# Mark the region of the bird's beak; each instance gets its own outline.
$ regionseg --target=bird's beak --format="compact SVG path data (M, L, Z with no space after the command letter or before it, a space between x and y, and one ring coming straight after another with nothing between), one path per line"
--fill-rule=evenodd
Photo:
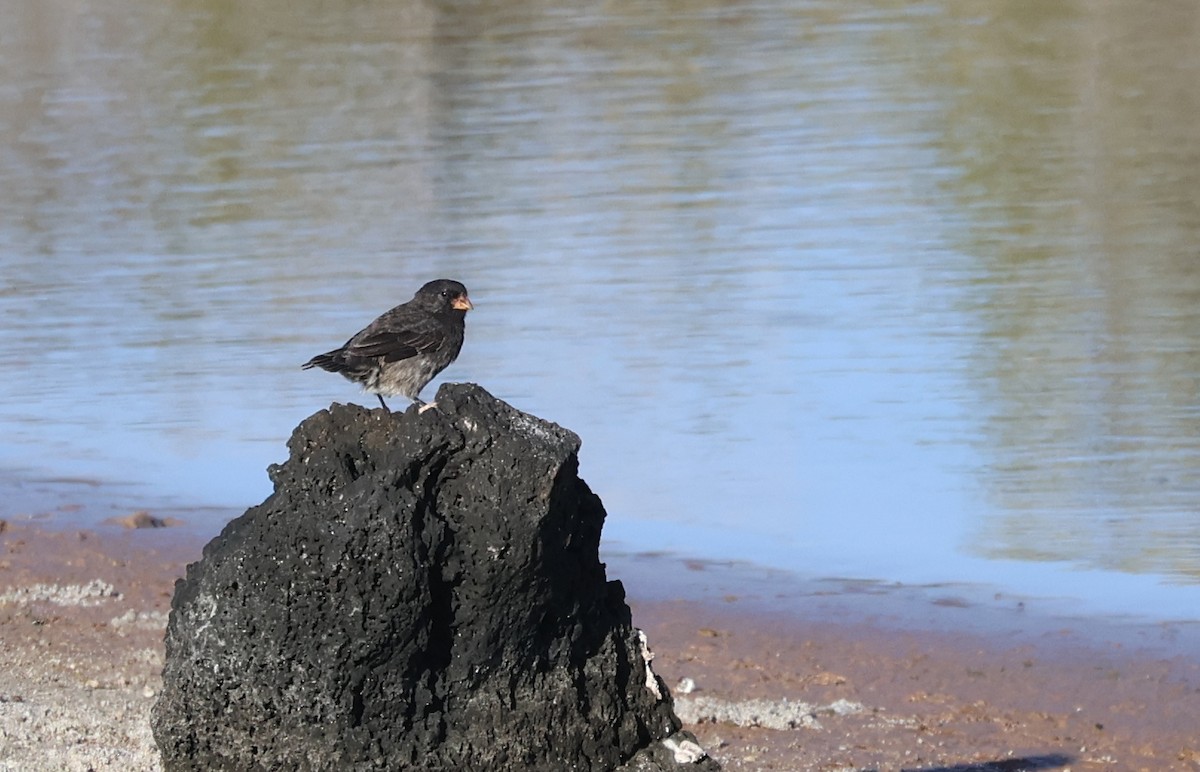
M451 304L453 309L465 311L473 310L473 305L469 298L465 295L459 295L453 299Z

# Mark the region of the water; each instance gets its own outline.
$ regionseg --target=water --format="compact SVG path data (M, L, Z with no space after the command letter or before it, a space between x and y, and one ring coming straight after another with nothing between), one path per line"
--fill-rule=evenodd
M337 377L298 369L435 276L462 279L476 302L462 356L439 380L476 381L514 405L572 428L584 438L581 471L611 512L605 539L621 548L745 560L807 573L911 582L970 581L1063 598L1088 611L1194 618L1200 605L1200 242L1197 25L1186 5L1144 13L1134 4L791 3L456 4L334 1L321 4L48 0L0 3L7 22L0 31L0 469L7 480L95 480L126 493L131 509L166 501L191 505L214 533L225 511L261 501L292 426L332 400L374 402Z

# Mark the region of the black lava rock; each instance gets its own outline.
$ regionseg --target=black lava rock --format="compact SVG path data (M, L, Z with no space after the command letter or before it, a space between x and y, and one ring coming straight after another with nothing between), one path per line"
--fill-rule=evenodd
M229 524L176 585L167 633L163 689L153 711L152 727L166 770L627 770L718 770L680 727L667 688L650 670L619 581L608 581L598 553L604 506L577 475L578 436L560 427L518 411L474 385L445 385L437 395L438 409L395 414L338 404L305 420L292 434L289 460L270 469L276 492Z

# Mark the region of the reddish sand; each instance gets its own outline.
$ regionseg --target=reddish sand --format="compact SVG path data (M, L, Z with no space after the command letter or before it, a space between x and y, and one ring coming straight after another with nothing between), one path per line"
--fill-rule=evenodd
M688 695L676 689L680 713L702 720L691 727L707 750L729 770L912 770L956 772L995 770L1200 770L1200 658L1170 649L1177 626L1139 632L1119 644L1031 619L1017 608L981 622L964 616L973 604L951 593L912 594L850 583L795 583L789 595L762 592L765 574L749 585L732 570L660 557L652 559L609 557L609 575L625 580L636 625L648 632L657 672L674 688L685 677L696 685ZM124 530L117 525L55 532L9 522L0 539L0 769L157 769L148 722L162 662L162 636L174 581L200 553L200 540L171 528ZM788 716L794 728L767 728L703 719L717 714L748 724Z

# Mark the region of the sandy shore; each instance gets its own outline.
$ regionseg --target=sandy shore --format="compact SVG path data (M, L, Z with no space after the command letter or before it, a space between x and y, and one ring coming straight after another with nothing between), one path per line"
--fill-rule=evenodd
M1194 630L1177 626L1095 631L1029 617L1017 603L996 602L1005 612L972 614L973 602L949 593L907 593L899 589L842 582L794 585L785 593L773 579L668 557L608 557L610 576L625 581L636 624L646 630L656 655L654 667L676 691L677 709L713 756L729 770L910 770L953 772L1037 770L1200 770L1200 653L1178 643ZM148 713L161 683L162 641L174 582L203 543L172 528L126 530L113 526L57 531L8 522L0 536L0 770L158 770Z

